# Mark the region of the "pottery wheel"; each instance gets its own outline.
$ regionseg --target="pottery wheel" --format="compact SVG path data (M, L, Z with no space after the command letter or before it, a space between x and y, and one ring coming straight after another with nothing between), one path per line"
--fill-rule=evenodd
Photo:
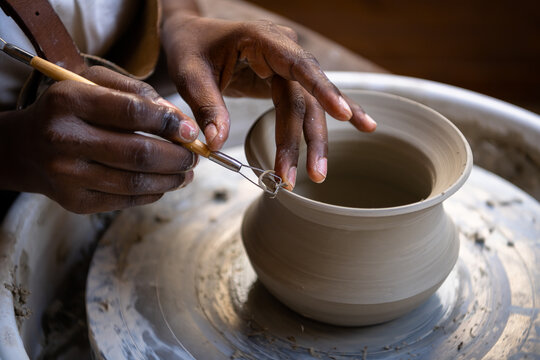
M210 162L202 161L196 170L196 180L186 188L169 194L156 204L122 211L102 239L93 259L87 287L87 308L91 340L96 357L105 359L458 359L540 358L540 204L515 186L480 168L475 168L465 186L444 204L460 230L461 249L457 264L441 288L423 305L400 319L374 326L353 328L331 326L307 319L289 310L269 294L257 280L243 249L240 236L240 226L244 210L261 191L248 182ZM238 158L243 158L241 149L236 148L227 152Z

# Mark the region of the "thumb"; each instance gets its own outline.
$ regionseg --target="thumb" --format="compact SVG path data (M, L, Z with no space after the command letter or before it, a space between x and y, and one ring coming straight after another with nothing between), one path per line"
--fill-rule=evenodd
M121 91L122 93L112 92L103 96L105 100L100 102L100 107L109 104L112 116L99 116L92 119L92 123L108 126L112 126L128 130L137 130L144 131L158 135L173 141L185 143L194 141L198 134L198 126L175 105L161 97L152 86L144 82L130 78L100 66L92 66L83 73L85 77L105 87ZM126 114L133 116L131 121L125 121ZM136 98L125 93L137 94ZM115 98L119 100L124 99L124 101L112 102ZM86 104L92 109L97 107ZM101 93L107 89L100 89Z

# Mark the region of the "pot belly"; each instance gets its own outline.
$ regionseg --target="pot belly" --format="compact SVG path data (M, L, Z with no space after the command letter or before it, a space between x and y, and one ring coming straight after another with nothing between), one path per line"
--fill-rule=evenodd
M245 215L242 230L243 243L250 260L261 281L273 295L289 307L305 316L328 323L353 326L373 324L391 320L408 312L423 302L436 291L448 275L456 262L459 250L458 236L453 223L441 205L417 213L382 219L367 219L365 228L361 226L366 219L358 219L359 226L356 230L344 229L310 221L281 206L278 201L261 197L250 206Z

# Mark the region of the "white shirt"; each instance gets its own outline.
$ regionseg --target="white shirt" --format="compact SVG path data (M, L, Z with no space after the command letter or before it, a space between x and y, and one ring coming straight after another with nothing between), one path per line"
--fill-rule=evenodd
M118 39L129 24L129 20L136 10L137 2L130 0L48 0L62 21L67 30L74 40L81 52L101 56L105 54ZM31 71L30 67L15 60L0 51L0 106L14 106L19 92L24 82ZM0 9L0 36L5 40L31 52L36 53L32 44L13 20Z

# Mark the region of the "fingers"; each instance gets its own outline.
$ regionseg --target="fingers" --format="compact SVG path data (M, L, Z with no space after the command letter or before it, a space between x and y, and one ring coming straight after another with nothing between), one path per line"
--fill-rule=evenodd
M157 101L162 98L155 90L152 86L147 83L133 79L101 66L92 66L85 70L81 75L99 85L112 89L114 89L139 95L143 97L148 98L154 101Z
M223 95L233 97L243 97L262 98L266 99L271 97L271 89L270 85L271 79L262 79L247 65L238 67L227 88L223 91Z
M361 131L366 132L372 132L376 130L377 124L360 106L356 104L352 101L345 95L343 95L347 102L351 104L351 108L353 111L353 116L350 120L350 123L356 128Z
M311 180L317 183L321 183L326 179L327 171L328 138L327 133L327 129L324 109L320 105L312 96L306 93L304 97L306 104L306 112L304 116L303 127L303 131L307 146L307 162L306 166L308 174Z
M147 83L125 76L101 66L93 66L84 71L82 75L96 83L102 86L121 91L136 94L144 98L149 99L156 103L158 105L169 107L183 119L187 119L189 123L187 125L191 127L194 123L173 104L161 97L153 87ZM198 129L195 125L196 130L198 131Z
M317 101L295 82L288 81L276 76L272 81L272 90L273 99L276 110L276 148L275 171L288 184L287 189L291 190L295 187L301 137L303 132L307 145L307 162L306 166L308 175L312 181L320 183L325 180L327 173L327 162L328 144L325 112Z
M91 128L86 130L90 136L85 147L80 150L80 156L92 161L114 168L145 173L170 174L180 174L190 170L197 164L198 156L183 147L160 140L137 134L119 133L114 133L108 130L97 128Z
M374 121L365 114L361 107L346 99L337 88L326 76L314 56L299 46L290 31L269 22L255 22L247 26L248 40L238 41L240 58L245 60L261 76L268 76L276 74L288 80L299 82L305 90L315 97L325 110L336 119L345 121L354 119L355 126L362 124L359 128L373 131L376 125Z
M296 176L298 164L298 158L302 133L302 122L305 111L305 105L303 96L298 87L293 86L286 80L278 76L274 76L272 80L272 100L276 109L276 149L275 170L277 175L280 176L287 185L286 188L292 190L296 182Z
M174 77L174 81L180 94L189 105L199 125L205 136L208 147L215 152L221 148L228 137L230 124L229 115L221 94L216 78L208 64L202 58L194 58L182 63L181 67L176 73Z
M97 191L108 194L133 196L150 195L157 195L178 189L187 185L193 180L193 171L177 174L172 174L168 175L126 171L115 169L95 163L88 163L84 171L80 173L82 184L87 190Z
M97 191L85 190L79 199L69 199L65 201L54 199L57 201L65 208L70 211L81 214L87 214L125 209L131 207L149 204L159 200L164 194L141 195L137 196L127 195L117 195L104 193Z
M134 133L141 130L174 141L187 140L192 141L198 133L188 129L187 135L182 123L189 123L188 127L198 129L196 124L156 95L153 89L138 82L101 69L94 69L86 76L94 81L121 90L114 90L107 87L88 85L72 81L62 81L51 86L30 109L33 115L31 120L40 117L39 122L32 121L33 137L31 143L36 145L31 150L36 175L42 174L42 192L57 201L69 210L80 213L87 213L113 210L157 201L165 192L187 185L193 177L192 169L196 164L198 157L184 148L166 141Z
M286 36L288 37L295 42L298 42L298 34L291 28L286 26L278 25L277 24L278 29Z
M300 141L302 134L302 124L305 112L305 104L303 95L300 88L294 84L278 76L274 76L272 80L272 98L276 111L276 123L275 127L276 147L275 170L277 174L287 183L287 189L291 190L295 187L299 152Z
M63 109L92 124L104 127L132 131L142 131L154 134L170 140L184 143L193 141L197 138L198 130L196 123L185 115L178 109L168 104L162 99L158 99L159 105L150 98L127 92L109 89L105 87L88 85L70 81L53 84L45 94L45 100L50 108ZM130 80L119 80L114 76L102 78L104 83L121 85L124 89L132 90L142 83L135 84ZM139 90L152 96L153 90Z
M54 184L53 188L58 188L62 191L54 191L48 195L69 210L78 213L90 213L115 210L133 206L141 205L153 202L161 198L164 193L181 188L189 184L193 179L193 171L188 171L184 173L167 175L125 171L108 167L100 164L79 159L61 158L53 162L48 168L50 170L49 179Z

